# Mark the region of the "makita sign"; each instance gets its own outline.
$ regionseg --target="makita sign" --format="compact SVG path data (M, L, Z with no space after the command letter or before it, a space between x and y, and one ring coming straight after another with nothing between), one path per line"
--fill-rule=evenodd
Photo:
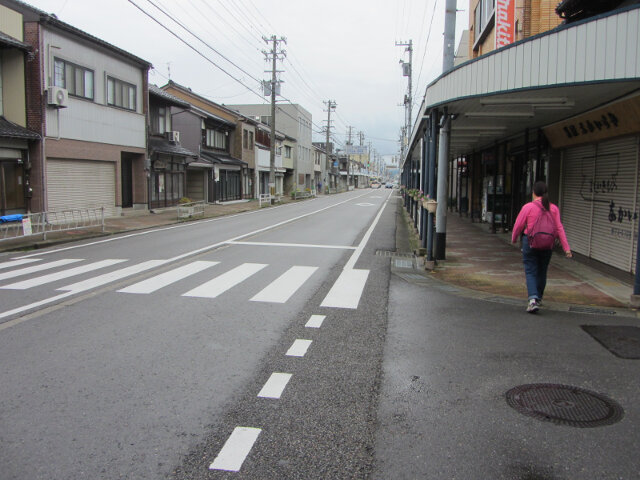
M515 40L515 0L496 0L495 24L496 26L495 30L496 48L500 48L514 42Z

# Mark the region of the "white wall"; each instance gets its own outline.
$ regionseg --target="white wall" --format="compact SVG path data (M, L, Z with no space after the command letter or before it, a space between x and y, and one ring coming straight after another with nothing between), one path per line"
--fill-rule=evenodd
M44 30L42 59L44 67L45 87L52 85L53 57L62 59L94 71L94 101L69 96L68 108L57 109L47 106L46 119L46 136L144 148L146 144L145 117L142 113L143 109L143 77L145 73L143 68L118 58L115 53L111 55L107 51L83 42L49 30ZM107 75L136 86L136 112L106 106L106 91Z

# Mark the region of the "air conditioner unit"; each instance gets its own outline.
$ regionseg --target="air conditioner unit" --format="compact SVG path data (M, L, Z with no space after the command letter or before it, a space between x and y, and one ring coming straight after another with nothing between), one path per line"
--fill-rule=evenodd
M58 108L64 108L68 106L68 92L66 89L56 86L50 86L47 90L47 100L48 104L54 106Z
M166 137L169 142L178 143L180 140L180 132L178 131L167 131L166 133Z

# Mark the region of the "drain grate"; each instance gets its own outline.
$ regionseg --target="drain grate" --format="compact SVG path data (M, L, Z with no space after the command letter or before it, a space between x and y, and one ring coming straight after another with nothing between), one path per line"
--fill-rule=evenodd
M617 357L625 359L640 359L640 328L633 326L609 326L587 325L582 325L582 329L590 335L603 346Z
M590 307L572 306L568 308L570 312L583 313L595 314L610 315L616 315L616 311L612 310L607 310L598 308Z
M613 424L621 420L624 414L622 407L616 402L600 394L576 387L557 384L529 384L516 387L506 392L506 401L512 408L525 415L544 421L548 421L556 424L584 428L595 427Z
M376 250L375 254L376 256L387 257L413 258L415 256L411 253L404 253L392 251L384 250Z
M400 268L411 269L413 268L413 260L403 259L394 259L394 264L396 268Z

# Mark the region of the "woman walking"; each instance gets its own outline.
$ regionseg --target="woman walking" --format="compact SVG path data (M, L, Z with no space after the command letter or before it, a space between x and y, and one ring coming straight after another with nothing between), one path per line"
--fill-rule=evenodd
M549 202L546 182L538 181L533 185L532 201L524 205L517 217L512 233L512 243L516 243L522 235L522 250L528 296L527 312L536 313L540 307L546 284L547 270L552 254L553 243L557 237L567 258L571 258L572 254L560 218L559 208ZM551 240L550 242L542 240L545 236Z

